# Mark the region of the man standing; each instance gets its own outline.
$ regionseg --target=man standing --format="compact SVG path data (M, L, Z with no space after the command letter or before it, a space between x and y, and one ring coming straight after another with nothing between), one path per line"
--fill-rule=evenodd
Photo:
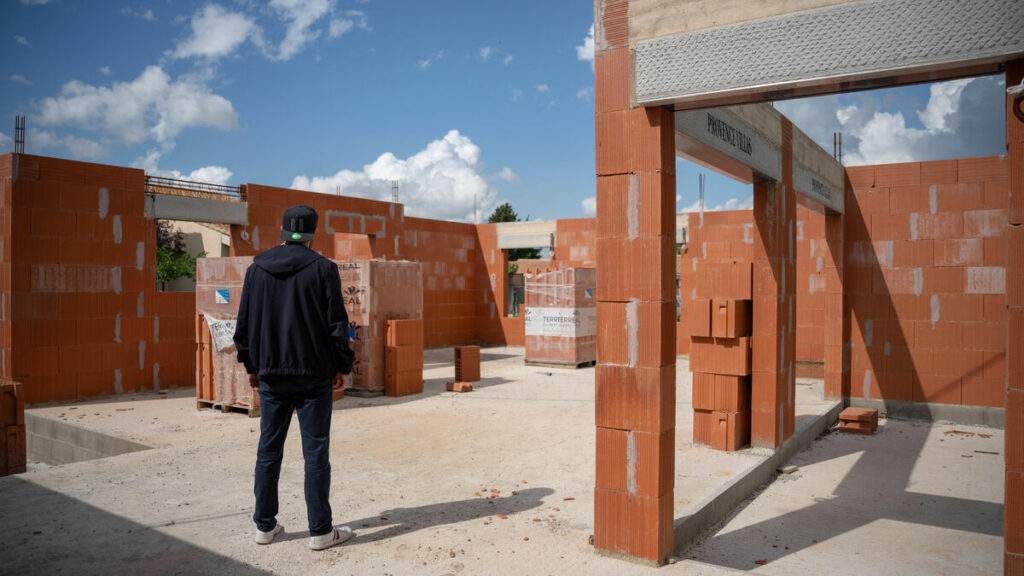
M278 509L278 485L285 441L293 412L297 411L305 466L305 490L311 549L322 550L348 540L353 534L348 526L334 527L329 499L330 483L329 439L332 414L332 388L340 388L342 375L351 373L354 355L348 343L348 320L341 293L340 279L336 265L310 249L318 219L316 211L309 206L297 205L285 210L280 237L286 242L255 257L245 276L234 338L239 362L245 365L251 387L259 391L261 406L261 430L255 470L255 542L269 545L284 528L276 520Z

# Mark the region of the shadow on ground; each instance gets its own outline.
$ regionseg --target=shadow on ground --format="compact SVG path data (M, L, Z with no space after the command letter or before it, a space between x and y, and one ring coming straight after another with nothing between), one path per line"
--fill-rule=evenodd
M260 575L269 573L178 539L151 528L16 477L0 479L0 564L0 573L9 574L243 574ZM31 517L19 516L12 511L14 501L21 510L31 508L34 512Z

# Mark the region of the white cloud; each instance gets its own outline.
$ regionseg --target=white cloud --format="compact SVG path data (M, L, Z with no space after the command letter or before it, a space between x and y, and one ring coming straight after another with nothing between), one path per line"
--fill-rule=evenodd
M576 94L576 98L585 100L589 102L593 94L594 90L594 86L587 86L578 90Z
M14 82L23 84L27 85L31 85L33 83L24 76L20 74L16 74L9 76L9 80Z
M106 76L110 76L112 73L111 68L108 66L104 66L97 69L100 73Z
M581 204L581 208L584 215L588 217L596 216L596 196L592 196L586 198L582 200Z
M403 160L389 152L381 155L372 163L364 166L361 171L341 170L330 176L317 177L295 176L291 188L334 194L339 190L342 195L389 201L391 197L391 181L398 181L400 189L400 201L405 205L407 214L413 216L468 221L474 221L474 197L479 205L479 214L488 214L496 204L497 191L489 186L483 172L484 167L480 161L480 149L467 137L452 129L442 139L431 142L422 150Z
M594 26L592 24L587 35L584 39L582 45L576 47L576 49L578 60L585 61L589 61L592 69L594 68L595 49Z
M496 48L490 46L487 46L480 48L479 53L481 60L486 61L490 58L491 55L496 54L499 50Z
M198 57L213 60L230 55L250 37L259 38L259 28L251 18L241 13L228 11L216 4L208 4L192 16L190 24L193 33L187 38L178 42L175 49L167 53L174 58Z
M428 68L436 62L444 59L444 50L439 50L429 56L425 59L419 61L418 65L419 69L424 70Z
M278 53L274 58L281 61L287 61L297 54L309 43L319 37L321 31L311 29L316 22L333 11L335 0L271 0L269 6L275 9L282 18L288 22L286 34L279 47Z
M149 66L132 82L116 82L109 86L94 86L73 80L64 85L59 96L46 98L36 104L38 111L32 120L40 126L70 126L99 132L127 144L136 144L153 139L165 148L173 148L175 137L185 128L205 126L228 130L237 126L237 117L231 101L211 92L199 78L183 76L174 81L158 66Z
M28 47L32 47L28 40L24 37L19 35L16 35L13 37L15 42L20 45Z
M843 163L853 165L922 161L1004 154L1005 112L1001 106L992 106L992 102L1000 102L1005 98L1003 77L995 76L941 82L930 85L928 101L922 107L915 99L913 88L892 89L881 93L866 92L843 97L843 104L836 95L776 103L776 107L827 151L832 152L833 133L840 132L843 138ZM912 109L921 127L910 126L903 110Z
M223 185L227 185L233 175L232 171L224 167L214 165L202 167L185 174L177 170L166 170L158 168L158 163L162 155L160 151L152 150L145 156L139 158L133 163L133 167L144 169L149 175Z
M489 176L489 180L502 180L511 183L517 183L520 181L519 178L512 169L506 166L502 168L503 169L496 174Z
M121 9L121 14L152 22L157 20L151 9L142 10L126 6Z
M514 60L514 56L510 55L506 55L503 61L503 62L505 66L507 66Z
M368 20L365 13L361 11L351 10L345 12L344 17L332 19L329 26L329 38L335 38L354 28L365 30L369 30Z
M0 131L0 153L5 153L13 149L13 139Z
M547 84L541 84L536 86L537 91L541 93L545 93L549 92L550 88Z
M752 209L753 205L753 195L743 200L736 198L731 198L720 204L710 206L705 202L704 212L718 211L747 210ZM679 212L687 213L690 212L699 212L700 208L700 201L698 198L694 203L679 210ZM677 202L681 201L681 196L677 196Z
M20 0L20 3L24 5L43 5L48 4L53 0Z
M31 128L26 132L26 146L33 150L43 150L49 148L63 148L67 150L72 158L82 160L102 160L109 157L109 149L105 144L88 139L70 135L59 136L51 132L38 130Z

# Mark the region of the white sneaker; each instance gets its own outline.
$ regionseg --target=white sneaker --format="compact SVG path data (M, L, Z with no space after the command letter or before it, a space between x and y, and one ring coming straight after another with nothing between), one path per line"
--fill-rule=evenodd
M257 544L264 545L272 543L275 539L276 535L284 531L284 527L279 523L270 531L266 532L260 531L258 528L254 539Z
M350 539L353 535L353 531L347 526L335 527L330 533L310 537L309 546L310 550L323 550L342 543Z

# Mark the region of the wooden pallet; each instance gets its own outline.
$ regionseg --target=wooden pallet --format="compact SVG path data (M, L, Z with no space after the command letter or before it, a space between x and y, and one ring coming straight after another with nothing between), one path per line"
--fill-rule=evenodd
M220 402L201 399L197 399L197 409L217 409L225 413L232 412L246 414L251 418L255 418L260 416L260 410L259 406L254 406L239 404L227 404Z
M555 368L568 369L577 369L587 367L591 367L596 365L596 360L574 363L542 362L540 361L524 360L525 365L530 366Z

